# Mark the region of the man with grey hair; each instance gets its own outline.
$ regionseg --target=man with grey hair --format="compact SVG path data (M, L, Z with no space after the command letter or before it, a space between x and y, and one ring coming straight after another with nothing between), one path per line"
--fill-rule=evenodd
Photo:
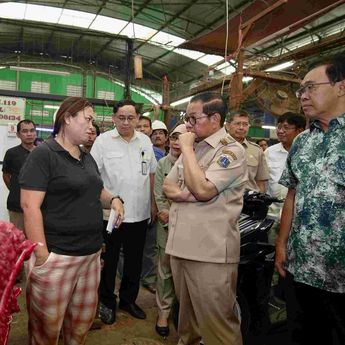
M227 115L225 126L229 134L245 148L248 168L248 181L246 186L246 190L251 190L265 193L265 185L269 177L269 173L263 150L256 144L246 139L249 131L250 123L250 116L246 111L242 110L231 112L228 116Z

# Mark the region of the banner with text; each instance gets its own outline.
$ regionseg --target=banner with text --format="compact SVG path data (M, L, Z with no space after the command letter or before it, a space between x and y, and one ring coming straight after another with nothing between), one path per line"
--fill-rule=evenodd
M0 96L0 125L7 125L10 123L16 123L24 119L26 99L24 98L16 98L12 97Z

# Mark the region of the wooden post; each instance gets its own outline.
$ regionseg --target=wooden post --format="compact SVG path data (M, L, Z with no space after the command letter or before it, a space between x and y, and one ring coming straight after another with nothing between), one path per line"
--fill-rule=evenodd
M234 73L232 78L230 84L229 106L230 110L238 110L240 106L242 97L243 87L242 81L243 73L243 69L244 53L241 49L238 55L238 64L236 72Z
M125 86L124 91L124 99L126 99L130 100L131 98L131 91L130 93L131 85L131 65L133 54L133 43L131 40L127 40L127 52L125 68L126 68L125 73L126 77L124 82Z
M166 125L168 125L170 121L170 115L169 111L170 105L170 94L169 96L170 87L169 80L167 75L164 75L162 79L162 108L164 115L164 121Z

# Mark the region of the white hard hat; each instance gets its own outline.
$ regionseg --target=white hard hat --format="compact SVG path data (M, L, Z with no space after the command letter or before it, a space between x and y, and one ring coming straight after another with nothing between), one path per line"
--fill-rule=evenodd
M166 127L165 123L159 120L155 120L154 122L153 120L152 127L153 132L155 130L166 130L164 131L168 132L167 125Z

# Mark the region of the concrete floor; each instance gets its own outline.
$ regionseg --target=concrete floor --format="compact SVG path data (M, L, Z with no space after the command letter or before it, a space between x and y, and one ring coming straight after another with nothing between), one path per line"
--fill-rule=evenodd
M174 325L170 325L170 336L165 340L156 333L154 329L157 313L157 309L154 295L146 290L141 288L137 302L147 313L147 320L139 320L132 317L128 314L119 310L117 316L117 320L115 324L109 326L103 324L100 320L96 323L102 327L99 329L90 331L87 338L86 345L163 345L168 345L177 344L178 338L173 326ZM21 312L15 315L11 327L9 341L9 345L22 345L27 344L28 340L27 335L27 316L25 304L25 293L23 291L19 298L19 303L21 308ZM58 344L63 344L62 341Z

